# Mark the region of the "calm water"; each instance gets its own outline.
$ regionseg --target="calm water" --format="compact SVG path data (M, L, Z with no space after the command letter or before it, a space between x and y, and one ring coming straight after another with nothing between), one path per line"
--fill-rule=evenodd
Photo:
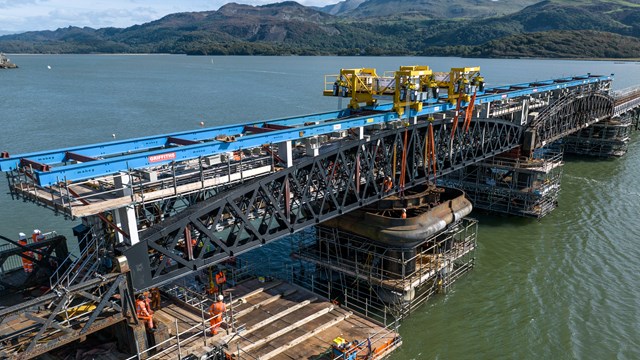
M448 295L437 297L414 313L401 327L405 345L392 359L640 359L640 256L639 235L640 191L634 181L640 177L640 143L634 135L628 154L620 160L568 160L565 167L559 208L541 221L504 217L480 216L477 268L454 285ZM428 64L438 72L454 67L479 65L490 86L588 73L616 74L615 89L640 84L640 63L468 59L450 58L280 57L97 56L41 56L13 55L12 60L22 68L14 71L0 71L1 96L0 150L11 154L112 140L113 133L119 139L197 128L202 120L208 126L289 116L337 109L338 99L321 97L324 74L336 74L341 67L376 67L379 71L396 69L401 65ZM0 182L0 234L11 236L37 228L68 233L73 223L34 205L10 200L5 182Z

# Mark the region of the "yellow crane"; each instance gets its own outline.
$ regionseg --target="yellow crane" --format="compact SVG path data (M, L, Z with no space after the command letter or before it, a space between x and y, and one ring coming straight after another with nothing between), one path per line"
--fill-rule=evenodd
M445 88L447 91L447 101L455 105L459 100L469 102L471 98L471 95L477 91L484 92L484 79L480 74L480 67L464 67L462 68L451 68L450 72L437 72L433 74L432 83L436 84L438 88Z
M454 105L461 101L469 102L473 94L484 91L484 79L480 74L480 67L451 68L450 72L433 72L427 65L415 65L411 66L402 66L396 71L379 76L374 68L341 69L339 75L326 75L323 96L351 97L348 107L352 109L358 109L363 103L369 106L375 105L380 97L393 96L394 110L401 116L409 109L421 111L424 102L430 99L440 99L440 89L445 89L447 94L446 101Z

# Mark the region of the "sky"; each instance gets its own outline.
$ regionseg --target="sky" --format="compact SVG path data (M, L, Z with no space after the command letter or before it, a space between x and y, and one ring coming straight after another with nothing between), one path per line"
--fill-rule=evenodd
M105 27L126 27L159 19L165 15L178 12L217 10L220 6L233 1L213 0L50 0L0 0L0 35L5 34L37 30L54 30L58 28L71 26L100 28ZM296 0L301 4L307 6L322 6L339 2L341 0ZM262 5L283 0L236 0L232 2L254 5Z

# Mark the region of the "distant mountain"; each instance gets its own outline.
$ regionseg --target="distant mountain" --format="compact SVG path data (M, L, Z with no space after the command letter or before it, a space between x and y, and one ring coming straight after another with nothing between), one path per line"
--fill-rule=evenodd
M514 13L540 1L541 0L367 0L358 6L357 10L344 14L357 18L380 18L389 17L412 18L443 19L474 18L484 18L504 15Z
M640 58L640 0L548 0L522 7L535 1L519 0L447 0L346 0L322 11L291 1L261 6L253 6L230 3L215 11L193 12L172 14L155 21L123 29L115 28L98 29L71 27L50 31L40 31L0 36L0 51L14 53L157 53L236 55L424 55L478 56L489 57L633 57ZM380 16L385 13L397 15Z
M332 5L328 5L317 9L317 10L333 15L341 15L346 14L351 11L357 8L361 4L367 0L345 0L338 3Z

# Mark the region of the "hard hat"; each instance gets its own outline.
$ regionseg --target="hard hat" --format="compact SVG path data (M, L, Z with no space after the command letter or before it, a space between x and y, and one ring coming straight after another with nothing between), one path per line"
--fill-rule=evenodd
M19 239L21 240L25 240L26 238L26 234L22 232L20 232L19 235Z
M406 212L406 209L404 208L401 210L404 212Z
M219 295L218 298L219 301L223 301L224 300L224 296L223 295Z
M42 232L40 230L36 229L32 231L34 232L32 233L36 234L40 234Z

